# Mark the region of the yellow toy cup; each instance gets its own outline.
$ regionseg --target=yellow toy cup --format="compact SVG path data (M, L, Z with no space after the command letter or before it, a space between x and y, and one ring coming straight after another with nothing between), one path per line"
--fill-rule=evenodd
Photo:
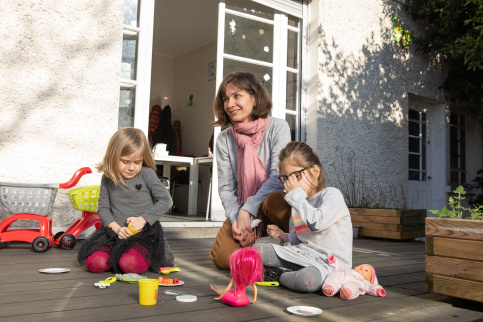
M157 296L158 292L159 282L157 279L143 279L138 281L139 287L139 303L142 305L155 305L157 301Z
M132 228L131 224L129 222L128 227L128 228L132 234L133 235L134 235L140 232L140 230L136 230Z

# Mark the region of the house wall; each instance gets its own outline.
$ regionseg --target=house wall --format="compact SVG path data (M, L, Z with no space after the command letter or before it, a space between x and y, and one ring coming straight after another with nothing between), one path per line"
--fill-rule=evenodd
M167 105L171 104L173 97L174 64L174 57L164 55L156 53L153 53L152 61L151 84L150 107L151 109L153 105L159 105L163 108Z
M59 183L68 181L78 168L93 165L102 160L109 137L117 130L120 66L122 42L122 25L125 2L104 0L94 1L83 0L69 1L39 0L6 0L1 3L0 18L2 25L0 32L0 153L0 181L24 183ZM58 192L51 216L54 227L68 227L79 217L80 212L73 209L63 190ZM100 183L100 174L93 174L81 178L81 186ZM11 214L7 209L0 205L0 220Z
M316 126L311 126L310 121L307 127L307 141L315 147L323 162L331 185L341 187L355 180L366 191L399 191L400 196L392 195L383 206L390 207L401 206L407 192L408 130L407 126L408 92L437 101L444 101L443 94L438 88L444 78L444 73L437 63L415 53L413 45L406 51L400 44L393 41L392 17L397 16L404 28L418 32L410 17L406 16L398 2L377 0L369 1L346 0L338 1L319 1L310 2L309 59L318 66L317 72L309 76L309 99L316 97L316 104L309 106L308 119L315 120L310 114L316 114ZM348 170L351 166L355 170L351 176ZM311 83L315 78L316 84Z
M213 108L213 104L216 88L216 84L215 80L208 80L208 69L209 63L216 60L216 41L208 44L175 58L175 63L173 113L173 120L181 120L182 142L182 153L185 155L191 155L199 157L208 153L207 148L213 129L209 123L214 120ZM188 99L191 94L195 95L192 106L187 106Z

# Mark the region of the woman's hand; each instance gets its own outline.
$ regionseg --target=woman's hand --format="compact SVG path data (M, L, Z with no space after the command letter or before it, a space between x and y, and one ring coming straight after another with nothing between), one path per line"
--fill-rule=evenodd
M283 243L288 242L288 235L279 228L278 226L274 225L268 225L267 228L267 234L272 238L277 238L281 240Z
M289 176L287 181L284 184L284 189L287 193L299 187L301 187L299 180L298 181L295 175L296 174L293 174Z
M255 235L251 227L251 217L250 213L244 210L240 210L239 215L237 220L232 224L233 238L238 241L242 247L246 247L255 241Z
M130 223L132 228L135 230L141 231L145 225L146 224L146 220L142 217L140 216L138 217L131 217L127 218L126 223L128 224Z
M238 227L241 231L242 234L246 233L250 233L252 232L251 223L251 214L245 210L240 210L239 213L237 221L238 223Z

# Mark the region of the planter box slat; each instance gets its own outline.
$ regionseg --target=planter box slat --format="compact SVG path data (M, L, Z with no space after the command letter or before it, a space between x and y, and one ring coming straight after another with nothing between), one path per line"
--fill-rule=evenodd
M426 247L426 254L431 255L449 257L479 261L483 261L483 248L481 242L470 240L456 239L437 237L432 237L428 236L426 239L427 244Z
M421 237L425 236L424 235L424 231L406 232L397 232L385 231L375 230L365 229L361 227L359 230L359 236L374 237L380 238L397 239L399 240L404 239L411 239Z
M426 289L429 291L442 294L476 301L483 302L483 221L476 220L439 218L426 218Z
M483 282L483 262L459 259L455 258L444 257L436 256L426 256L426 272L441 275L480 282Z
M405 231L424 231L424 224L421 223L417 224L399 225L401 224L384 224L359 222L353 221L353 225L357 225L362 226L366 229L375 230L383 230L396 232Z
M381 211L385 212L384 213L384 216L389 217L410 217L414 216L415 217L419 217L421 214L421 210L419 209L400 210L394 209L379 209L359 208L349 208L350 214L353 215L377 216L381 216Z
M427 291L446 295L480 302L483 302L483 283L467 280L433 274L426 274L426 289Z
M428 217L426 220L426 236L432 236L447 237L461 239L466 239L479 241L483 241L483 221L460 219L455 219L437 218Z
M351 216L352 224L360 226L359 233L360 236L395 239L411 239L420 237L424 237L426 210L422 209L416 210L375 209L359 208L349 208Z
M404 217L404 218L385 216L371 216L355 215L351 215L351 218L353 222L366 222L373 223L396 224L400 224L398 225L405 224L413 224L424 223L425 217Z

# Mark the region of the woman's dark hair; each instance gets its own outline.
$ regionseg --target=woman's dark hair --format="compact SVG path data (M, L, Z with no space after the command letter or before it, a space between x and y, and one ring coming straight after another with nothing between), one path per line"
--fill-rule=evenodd
M214 113L216 117L216 121L211 122L211 126L227 126L233 124L224 109L224 98L226 94L226 87L230 83L240 89L245 91L255 98L255 105L252 112L253 121L259 118L265 118L270 114L272 107L272 103L270 95L268 91L260 82L256 76L252 73L239 71L240 72L234 72L226 76L220 85L214 101L213 107Z
M324 171L321 163L319 158L310 146L303 142L293 141L288 143L286 147L282 149L279 155L279 170L283 165L292 161L295 164L303 168L305 168L316 165L320 168L320 172L316 186L316 190L319 191L325 188L325 180ZM305 171L310 171L313 169L310 168Z

